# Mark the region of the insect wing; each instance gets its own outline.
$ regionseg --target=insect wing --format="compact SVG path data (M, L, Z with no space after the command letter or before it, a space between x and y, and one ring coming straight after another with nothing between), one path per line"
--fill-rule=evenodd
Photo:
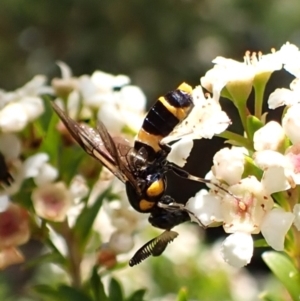
M178 235L178 233L174 231L171 231L167 230L157 237L151 240L141 247L135 254L131 259L129 262L129 264L131 267L140 263L149 257L150 255L155 256L160 256L164 251L169 243L173 241Z
M117 177L124 183L128 180L126 176L120 169L118 163L116 159L117 153L112 154L111 150L113 149L111 145L113 142L105 127L103 126L101 135L92 128L85 125L81 125L72 119L68 116L52 101L52 106L55 111L63 122L66 127L72 136L77 142L87 153L93 157L98 160L106 167ZM106 143L109 143L108 146L111 149L107 149ZM102 136L106 138L103 142ZM116 147L114 144L114 150ZM100 127L98 131L101 129Z

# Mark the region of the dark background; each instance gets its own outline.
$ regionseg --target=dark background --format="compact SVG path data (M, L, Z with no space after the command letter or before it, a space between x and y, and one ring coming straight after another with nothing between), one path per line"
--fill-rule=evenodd
M73 69L75 75L89 74L98 69L111 73L122 73L130 76L134 84L139 85L145 92L150 102L163 92L171 90L184 80L195 86L203 74L212 67L211 60L219 55L241 60L246 50L269 52L272 47L279 49L282 44L288 41L299 45L300 35L300 2L296 0L264 0L126 0L0 0L0 87L7 90L14 89L28 81L31 77L39 73L48 75L50 77L59 76L59 71L55 63L59 59L65 62Z

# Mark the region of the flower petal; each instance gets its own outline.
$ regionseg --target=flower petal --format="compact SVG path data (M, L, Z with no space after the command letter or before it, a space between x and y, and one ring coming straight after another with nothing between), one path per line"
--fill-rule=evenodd
M264 237L269 245L274 249L278 251L284 250L284 242L285 236L287 232L290 228L292 224L295 217L293 213L289 212L285 212L282 208L276 208L267 213L261 225L261 232Z
M183 167L186 163L191 151L193 147L193 140L183 138L183 139L180 140L172 145L172 149L167 158L168 161L172 162L181 167Z
M236 233L229 235L224 241L222 245L221 252L223 259L229 264L235 267L239 268L247 265L250 261L253 255L253 240L250 234L245 233L241 232L236 232Z

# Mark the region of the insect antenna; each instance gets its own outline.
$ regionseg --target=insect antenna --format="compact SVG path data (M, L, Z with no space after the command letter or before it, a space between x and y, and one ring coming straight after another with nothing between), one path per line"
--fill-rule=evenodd
M175 173L177 175L183 178L194 181L206 184L212 185L216 187L232 197L238 201L240 200L239 198L228 190L217 183L215 183L210 180L199 177L192 175L188 172L184 170L175 164L170 162L168 162L168 169L169 169Z

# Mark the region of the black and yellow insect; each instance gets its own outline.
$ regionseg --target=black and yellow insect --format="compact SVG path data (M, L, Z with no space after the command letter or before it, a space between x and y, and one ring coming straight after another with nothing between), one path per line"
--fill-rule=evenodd
M167 157L171 149L169 145L160 143L162 139L170 134L176 126L188 116L194 105L192 95L192 87L183 82L177 89L159 98L147 114L133 146L115 141L110 135L103 123L99 121L96 129L78 123L69 117L53 102L54 109L73 137L86 152L98 160L126 185L126 189L129 201L133 208L139 212L150 214L149 221L153 226L167 230L159 236L150 241L137 251L129 263L132 267L151 255L158 256L164 251L166 247L178 234L171 230L175 225L191 220L188 212L183 206L179 206L171 197L165 194L167 182L165 174L169 169L182 177L195 179L201 182L208 182L201 178L193 177L176 165L167 161Z

